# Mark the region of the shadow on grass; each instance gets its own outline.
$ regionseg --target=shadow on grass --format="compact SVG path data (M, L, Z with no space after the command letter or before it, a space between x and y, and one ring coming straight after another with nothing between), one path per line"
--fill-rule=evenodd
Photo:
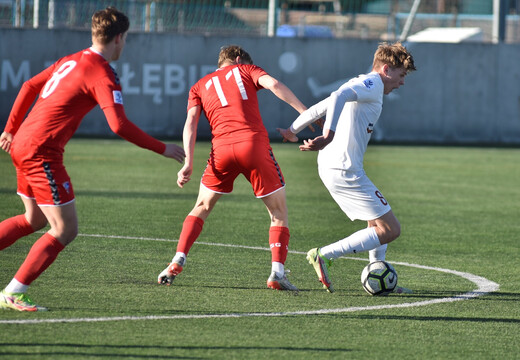
M336 315L335 313L335 318L340 317L351 319L376 320L378 321L383 320L394 320L417 321L436 321L459 322L489 323L503 323L520 324L520 319L506 318L467 317L460 317L438 316L409 316L387 315Z
M7 356L18 356L23 355L25 358L47 356L56 356L93 357L124 358L163 359L205 359L209 357L175 355L141 354L120 354L109 352L105 353L87 352L81 352L80 349L87 349L91 350L98 349L127 351L133 349L138 349L144 351L149 350L157 353L159 351L216 351L265 351L275 355L277 351L284 351L291 352L290 356L303 356L303 352L307 355L314 353L318 356L328 353L333 354L340 354L353 351L349 349L337 349L314 347L266 346L214 346L194 345L190 346L174 345L170 346L158 345L121 345L103 344L95 345L64 343L46 344L48 343L35 343L31 344L23 343L0 343L0 347L20 347L24 349L23 351L0 351L0 357ZM27 349L32 347L51 348L72 348L79 350L76 352L51 351L28 353Z
M191 193L182 193L160 192L155 191L151 192L127 191L116 191L112 190L108 191L79 190L74 189L75 197L90 197L95 198L99 197L108 198L130 198L153 199L165 200L166 199L192 199L194 202L194 195ZM0 188L0 194L9 194L17 197L16 190L16 186L10 189Z
M155 199L159 200L178 199L193 199L194 195L191 193L182 193L162 192L154 191L150 192L130 191L114 191L112 190L106 191L82 190L74 191L75 195L79 198L84 197L99 198L97 197L108 198L115 198L146 199Z
M77 197L90 197L95 198L99 197L110 198L133 198L166 200L170 199L177 200L182 200L187 199L195 202L197 194L190 191L172 192L159 192L154 190L149 192L139 191L119 191L109 190L105 191L99 190L79 190L75 189L74 192ZM256 200L253 194L247 194L233 193L229 196L234 199L247 199L251 201ZM0 194L10 194L17 197L16 190L16 186L10 189L0 188ZM172 187L177 185L172 183Z

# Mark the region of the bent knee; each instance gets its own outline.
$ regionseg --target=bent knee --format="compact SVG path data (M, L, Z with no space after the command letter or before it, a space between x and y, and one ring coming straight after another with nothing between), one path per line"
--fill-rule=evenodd
M389 243L398 238L401 234L401 228L399 223L398 223L394 225L393 226L384 228L378 235L381 244L385 244Z
M71 242L74 238L76 238L79 232L77 223L73 225L67 226L64 230L64 236L68 238Z
M72 242L77 236L78 234L78 227L74 225L69 225L67 226L51 228L50 233L60 242L65 246Z
M396 225L392 227L391 231L393 240L394 240L400 236L401 234L401 226L398 222Z
M47 219L43 216L33 216L26 214L26 218L28 223L30 224L34 231L37 231L43 229L48 224Z
M389 241L387 242L390 242L396 239L400 236L401 232L401 227L399 223L398 223L394 225L388 230L388 235Z

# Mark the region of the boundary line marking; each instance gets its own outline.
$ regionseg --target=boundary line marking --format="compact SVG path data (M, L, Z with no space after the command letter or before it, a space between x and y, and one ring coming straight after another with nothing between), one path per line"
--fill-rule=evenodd
M466 300L472 299L498 290L500 285L483 277L469 273L459 271L403 262L391 262L394 264L428 270L442 272L461 277L470 281L477 285L477 289L460 295L449 297L409 303L393 304L359 307L352 307L285 312L261 313L240 313L220 314L182 315L169 315L161 316L157 315L141 316L121 316L89 318L35 319L13 320L0 320L0 324L27 324L60 323L96 322L119 321L166 320L187 319L232 318L257 317L277 317L311 315L316 315L365 311L415 307ZM123 236L113 235L89 234L78 234L78 237L89 237L153 241L175 242L179 240L156 238ZM270 251L270 248L239 245L199 242L195 244L212 246L231 247L235 247L254 250ZM366 261L366 259L351 257L340 257L346 259L362 261ZM294 251L289 251L290 253L299 254L305 254L304 252Z

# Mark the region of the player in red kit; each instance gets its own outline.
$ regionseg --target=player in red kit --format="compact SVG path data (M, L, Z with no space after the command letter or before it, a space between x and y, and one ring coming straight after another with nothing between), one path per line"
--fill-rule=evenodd
M203 110L208 119L213 137L211 154L202 178L198 197L195 206L184 221L175 255L170 264L158 277L158 283L170 285L185 265L188 252L200 234L206 219L221 196L232 192L234 180L242 173L252 185L255 196L263 200L269 213L271 221L269 233L269 241L272 257L272 270L266 285L270 288L294 291L299 290L289 282L285 274L284 265L288 253L289 233L284 178L271 149L267 132L260 115L257 97L257 91L263 88L268 89L299 112L303 112L306 108L286 86L269 75L261 68L252 64L251 56L239 46L229 46L221 49L218 62L219 69L201 79L189 90L188 111L183 136L186 159L184 166L178 173L177 185L181 187L190 180L193 168L193 156L199 119Z
M77 235L78 225L73 187L63 164L64 147L75 132L84 116L98 104L103 111L111 129L118 135L136 145L182 162L184 158L184 149L174 144L166 144L148 135L127 119L124 111L122 91L117 75L108 62L118 60L125 45L129 24L128 17L114 8L108 8L95 13L92 18L92 47L62 58L48 68L24 83L15 101L5 128L0 137L0 147L11 155L17 176L17 191L25 206L26 213L7 219L0 223L0 250L8 247L20 238L43 228L49 223L51 229L36 241L23 263L8 286L0 294L0 307L23 311L41 311L47 309L37 305L25 294L29 286L55 259L58 255ZM38 99L25 120L25 115L38 95Z

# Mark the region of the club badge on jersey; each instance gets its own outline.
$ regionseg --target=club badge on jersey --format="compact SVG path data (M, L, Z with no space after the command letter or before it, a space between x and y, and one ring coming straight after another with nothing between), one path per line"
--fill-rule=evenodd
M114 102L115 104L119 104L123 105L123 99L121 91L115 90L113 92L113 96Z

